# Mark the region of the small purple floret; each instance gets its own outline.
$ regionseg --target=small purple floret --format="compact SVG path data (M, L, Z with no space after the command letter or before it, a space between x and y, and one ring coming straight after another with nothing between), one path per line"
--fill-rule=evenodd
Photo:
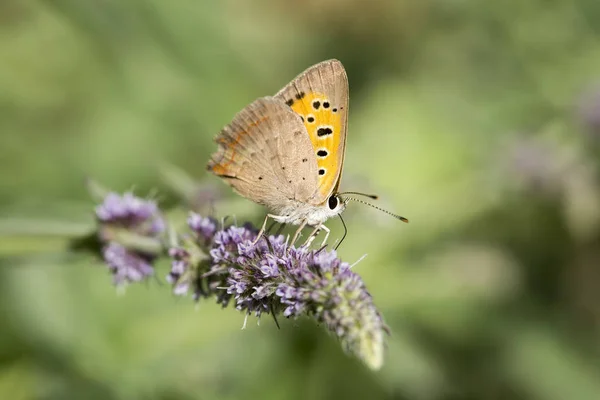
M113 275L115 284L120 285L130 282L138 282L152 275L154 271L152 264L157 255L126 247L114 240L114 232L123 231L142 237L157 239L165 229L164 221L155 202L139 198L130 193L119 195L115 193L109 193L101 204L96 207L96 215L99 225L99 238L103 245L102 255L105 261Z
M102 253L105 261L113 274L114 283L118 285L128 282L138 282L149 276L153 275L154 270L149 259L139 254L129 251L124 247L116 243L110 243L104 248Z
M126 193L122 196L115 193L109 193L105 198L102 204L96 207L96 215L100 223L118 226L129 229L133 231L151 236L161 234L165 229L165 223L161 216L156 203L150 200L145 200L135 196L131 193Z

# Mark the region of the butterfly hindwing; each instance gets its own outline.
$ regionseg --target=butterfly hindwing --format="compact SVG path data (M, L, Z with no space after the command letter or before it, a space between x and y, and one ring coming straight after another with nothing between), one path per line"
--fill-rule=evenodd
M347 128L348 103L349 93L347 76L344 68L338 60L328 60L312 66L302 73L274 96L284 102L300 116L308 133L313 150L313 156L317 162L318 186L318 194L314 199L313 204L320 204L326 201L331 194L336 191L339 185L343 166Z
M315 195L315 190L318 186L317 162L313 155L313 148L305 127L300 118L286 104L272 97L265 97L257 100L238 113L233 120L217 136L218 149L209 162L208 169L231 185L241 195L266 206L277 212L292 201L309 202Z

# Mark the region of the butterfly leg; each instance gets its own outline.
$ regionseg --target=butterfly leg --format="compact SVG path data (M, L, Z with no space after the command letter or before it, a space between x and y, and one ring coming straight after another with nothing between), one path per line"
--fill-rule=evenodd
M275 225L277 224L277 221L273 220L271 224L268 227L265 232L267 235L270 234L270 233Z
M308 237L303 246L309 248L312 243L320 231L321 227L322 229L322 224L319 224L315 226L315 227Z
M256 238L253 243L254 244L256 244L258 242L265 232L267 222L269 218L274 218L278 217L276 215L268 214L267 215L265 218L261 228Z
M290 244L292 247L299 237L300 234L302 230L307 224L307 220L303 220L299 227L296 231L294 235Z
M325 232L325 236L321 244L321 246L324 246L327 241L328 238L330 233L331 232L329 228L328 228L324 225L321 226L321 227Z
M325 226L326 225L320 224L319 224L313 230L305 243L305 246L308 247L310 246L316 237L319 233L321 229L325 232L325 236L321 244L321 246L325 245L330 233L330 229Z

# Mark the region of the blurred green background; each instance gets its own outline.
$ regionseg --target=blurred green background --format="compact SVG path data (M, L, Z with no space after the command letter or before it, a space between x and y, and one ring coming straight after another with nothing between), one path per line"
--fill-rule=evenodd
M0 12L0 399L405 399L409 400L494 399L600 399L600 3L596 0L477 1L473 0L306 0L300 1L250 0L2 0ZM279 331L268 317L242 331L243 314L204 301L196 308L190 300L173 297L163 279L169 264L160 264L157 280L129 287L124 297L117 294L105 267L93 257L67 252L67 238L93 230L92 202L83 181L89 176L120 192L135 187L137 194L157 193L162 205L175 206L182 178L176 167L224 197L217 205L217 213L260 222L265 211L233 195L221 182L205 173L205 163L215 147L211 139L240 109L257 97L272 94L307 67L330 57L342 60L350 78L351 110L343 189L379 193L379 205L410 218L409 226L355 203L344 213L350 232L339 254L350 263L368 252L368 257L356 266L392 330L383 370L375 373L341 351L339 344L311 320L283 321ZM332 239L342 236L339 221L331 220Z

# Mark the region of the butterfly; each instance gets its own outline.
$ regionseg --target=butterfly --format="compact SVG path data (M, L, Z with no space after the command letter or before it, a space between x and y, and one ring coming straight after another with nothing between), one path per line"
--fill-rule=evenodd
M309 67L275 95L259 98L239 112L229 124L225 126L215 138L218 148L209 161L207 169L224 180L239 194L269 209L256 240L263 236L268 218L280 223L299 226L291 240L293 245L304 227L309 226L314 228L304 245L309 246L320 230L326 231L322 245L326 243L330 230L323 224L326 220L343 212L347 205L349 198L342 198L338 190L342 175L346 143L349 94L347 73L340 61L333 59Z

